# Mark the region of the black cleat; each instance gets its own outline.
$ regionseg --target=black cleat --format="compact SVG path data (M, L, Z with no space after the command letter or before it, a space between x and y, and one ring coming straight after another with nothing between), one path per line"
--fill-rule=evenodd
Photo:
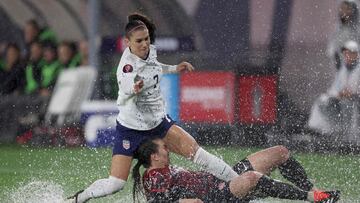
M85 190L81 190L77 192L74 194L74 195L67 198L69 201L70 199L72 203L78 203L78 195L84 191Z

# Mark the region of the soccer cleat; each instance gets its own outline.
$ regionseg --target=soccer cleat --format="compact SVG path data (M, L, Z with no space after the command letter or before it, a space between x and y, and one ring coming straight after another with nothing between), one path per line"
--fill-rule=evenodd
M78 203L78 195L84 191L85 190L81 190L77 192L74 194L74 195L67 198L67 201L64 202L68 203Z
M314 191L314 203L333 203L337 202L340 198L340 191L336 190L337 191Z

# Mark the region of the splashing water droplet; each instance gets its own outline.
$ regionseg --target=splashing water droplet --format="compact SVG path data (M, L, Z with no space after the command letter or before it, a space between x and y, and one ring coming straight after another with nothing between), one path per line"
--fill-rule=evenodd
M50 202L59 203L63 201L63 198L64 192L61 186L57 184L52 182L42 181L32 181L23 186L20 187L13 190L9 196L9 200L10 202L27 203L45 203Z

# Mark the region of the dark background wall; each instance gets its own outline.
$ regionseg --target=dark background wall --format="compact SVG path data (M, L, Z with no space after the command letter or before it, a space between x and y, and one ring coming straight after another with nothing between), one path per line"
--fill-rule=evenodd
M192 52L170 53L161 55L160 59L165 62L172 63L187 59L194 63L198 70L209 69L234 70L240 72L256 67L271 70L280 73L280 90L286 93L302 111L308 112L316 96L325 91L330 83L334 70L326 54L326 48L329 38L335 27L337 12L337 1L320 0L316 1L308 0L223 0L216 1L206 0L180 0L174 1L160 0L125 0L121 1L103 0L100 4L101 17L100 22L100 36L122 36L127 14L134 11L140 11L150 16L158 25L158 36L193 36L196 50ZM0 41L18 41L21 36L20 30L28 19L34 18L51 27L57 34L60 40L66 39L77 40L85 38L88 23L87 0L56 0L52 1L42 0L1 0L0 5L0 30L1 34ZM117 63L119 55L115 55L109 62L111 66Z

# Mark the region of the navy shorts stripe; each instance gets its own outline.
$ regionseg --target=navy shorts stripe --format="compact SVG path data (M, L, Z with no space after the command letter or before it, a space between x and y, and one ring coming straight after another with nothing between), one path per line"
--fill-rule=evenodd
M145 139L154 138L164 138L170 127L176 122L171 119L169 115L165 116L167 117L164 117L161 123L153 129L143 131L131 129L123 126L119 123L117 121L116 132L117 134L114 143L113 151L113 155L120 155L133 156L134 153L139 146Z

